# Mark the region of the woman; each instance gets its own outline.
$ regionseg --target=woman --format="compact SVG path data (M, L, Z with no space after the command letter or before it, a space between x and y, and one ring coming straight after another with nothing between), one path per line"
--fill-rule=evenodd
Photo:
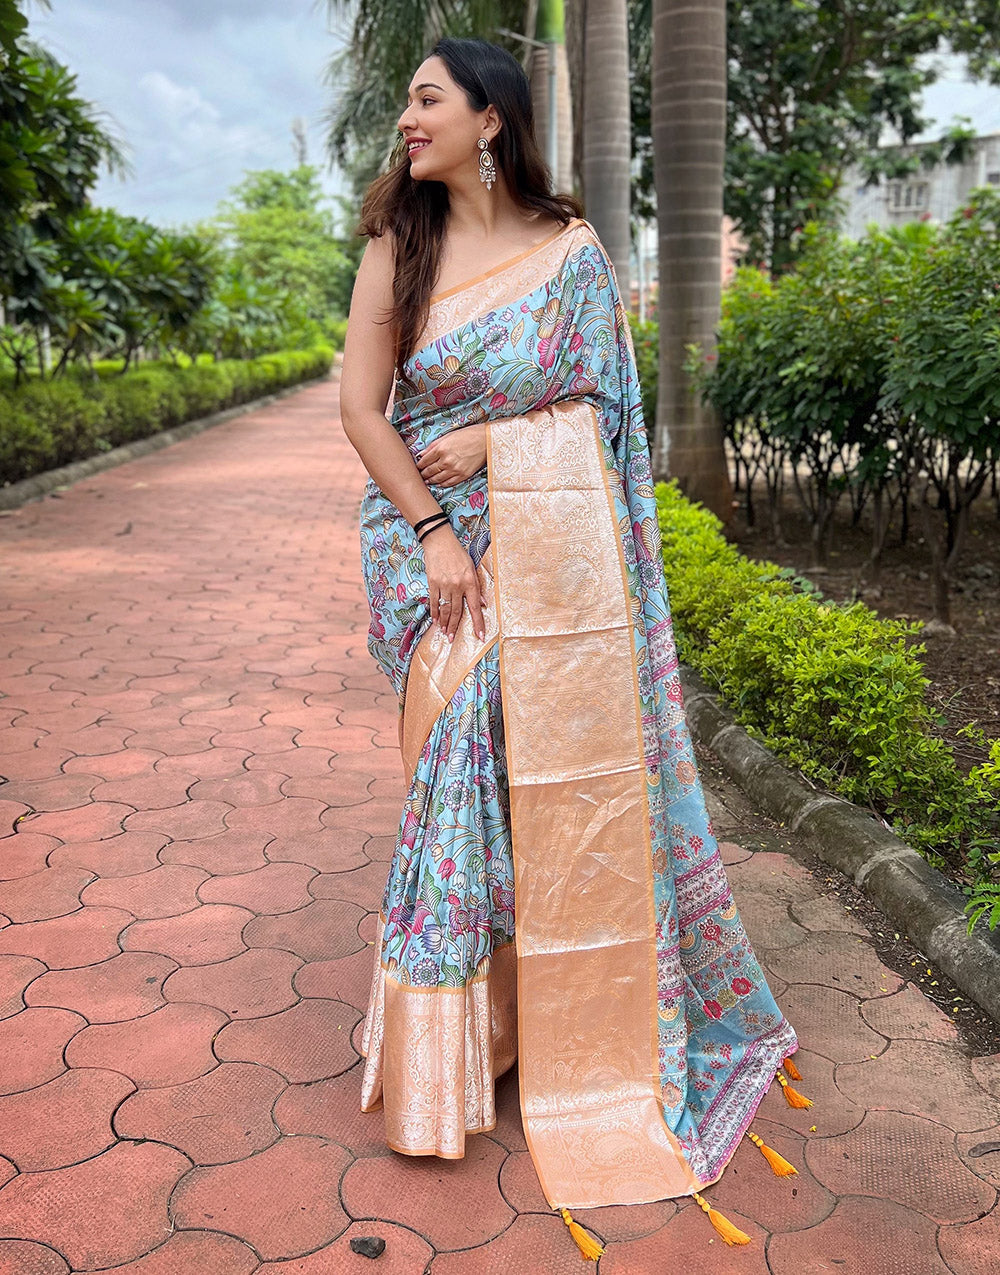
M771 996L735 908L710 828L684 717L665 589L648 450L630 334L609 260L572 197L552 194L533 137L528 81L513 56L483 41L443 40L415 73L399 123L404 151L368 192L360 228L369 238L352 301L341 388L343 426L370 473L361 511L363 563L371 609L370 650L399 693L401 750L410 785L380 917L372 995L364 1032L363 1108L384 1104L388 1142L401 1153L462 1157L466 1135L494 1127L494 1080L518 1058L525 1135L544 1191L589 1256L600 1252L564 1210L690 1195L719 1178L783 1059L797 1048L794 1034ZM711 1210L710 1218L732 1243L745 1238ZM395 380L390 424L383 414Z

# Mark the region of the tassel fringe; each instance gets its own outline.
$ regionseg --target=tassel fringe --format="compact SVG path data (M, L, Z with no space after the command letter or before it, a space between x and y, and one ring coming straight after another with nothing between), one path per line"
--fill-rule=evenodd
M801 1081L803 1078L792 1058L789 1057L784 1059L784 1068L789 1078L794 1081Z
M758 1148L762 1153L775 1174L783 1177L797 1174L797 1169L776 1151L764 1144L761 1138L749 1130L746 1135Z
M707 1215L713 1227L727 1245L746 1245L751 1243L751 1238L709 1205L708 1201L698 1193L694 1193L693 1198Z
M790 1107L802 1109L812 1108L813 1101L800 1094L790 1086L784 1077L780 1072L776 1074L776 1078L781 1086L787 1102Z
M567 1209L563 1208L559 1210L563 1220L567 1226L584 1259L590 1261L597 1261L604 1252L603 1246L585 1231L582 1226L574 1220Z

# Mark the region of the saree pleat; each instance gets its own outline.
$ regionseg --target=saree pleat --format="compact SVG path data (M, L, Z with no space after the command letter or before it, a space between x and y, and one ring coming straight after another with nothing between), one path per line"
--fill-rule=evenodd
M456 487L431 489L475 561L488 607L486 641L477 640L465 615L453 647L429 628L426 574L411 528L371 482L361 510L364 563L372 616L369 648L400 694L403 763L411 780L381 911L371 1001L365 1027L364 1107L384 1102L389 1145L412 1154L462 1155L465 1134L493 1127L493 1080L518 1057L524 1131L544 1193L552 1206L584 1207L639 1202L694 1193L720 1176L796 1036L771 995L735 907L710 824L684 717L631 338L608 260L587 223L578 222L469 287L434 298L422 348L400 371L392 421L414 454L449 429L487 422L487 468Z

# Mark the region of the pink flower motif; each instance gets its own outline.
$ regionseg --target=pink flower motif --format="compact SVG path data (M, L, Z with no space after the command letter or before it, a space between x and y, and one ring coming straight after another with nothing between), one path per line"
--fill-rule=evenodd
M741 996L749 994L753 989L753 984L745 978L740 977L733 980L731 986L734 993Z
M452 876L456 869L456 862L450 857L443 860L439 867L439 874L446 880Z
M582 347L583 343L583 336L581 332L575 333L570 342L570 351L574 353Z
M700 926L702 934L706 940L716 942L720 940L722 933L721 927L715 922L709 921L704 923Z
M406 599L406 590L404 585L401 583L397 585L396 594L398 602L404 602Z
M493 395L490 401L490 407L493 409L497 409L505 406L508 397L504 394L499 392Z
M544 370L550 370L555 364L560 344L567 325L567 319L558 319L551 336L538 338L537 349L539 364Z
M470 496L470 504L475 510L480 510L484 507L485 501L484 494L480 491L475 491Z
M704 1011L710 1018L718 1020L722 1015L722 1008L716 1001L705 1001L703 1004Z

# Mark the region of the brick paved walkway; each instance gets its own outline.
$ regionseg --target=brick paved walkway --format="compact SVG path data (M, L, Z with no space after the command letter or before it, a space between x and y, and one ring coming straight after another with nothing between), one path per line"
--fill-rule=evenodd
M113 1269L121 1275L336 1275L375 1270L391 1275L560 1275L585 1269L562 1223L545 1209L522 1138L513 1077L499 1084L500 1124L459 1162L404 1159L385 1150L380 1117L358 1113L357 1029L366 999L374 921L403 794L391 697L366 655L355 515L364 474L337 427L332 381L89 480L0 521L0 749L0 1011L0 1274L39 1275ZM1000 1151L973 1153L1000 1138L1000 1057L968 1060L949 1019L877 960L863 929L793 856L740 849L750 817L730 793L710 795L746 924L804 1047L798 1058L813 1110L791 1111L774 1087L754 1128L800 1168L797 1178L777 1179L747 1142L710 1198L755 1239L751 1249L727 1250L691 1202L613 1208L580 1215L608 1244L600 1275L653 1275L692 1261L699 1274L988 1275L1000 1265ZM350 1237L381 1234L387 1251L375 1264L349 1250Z

